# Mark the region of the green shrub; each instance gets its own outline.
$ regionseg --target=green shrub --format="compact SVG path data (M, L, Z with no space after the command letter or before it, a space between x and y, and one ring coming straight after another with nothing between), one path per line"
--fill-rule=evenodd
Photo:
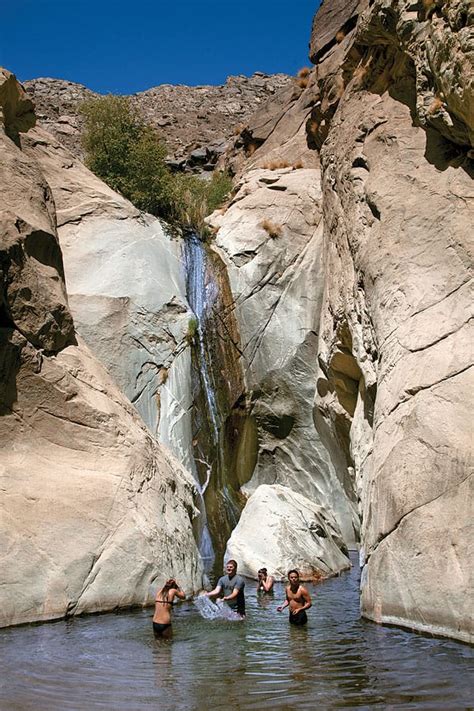
M188 324L188 328L186 336L186 339L190 345L194 340L198 327L198 322L197 318L194 316L189 318Z
M85 119L82 141L86 156L86 165L111 187L121 193L140 209L188 228L205 231L204 218L222 204L232 188L231 178L225 173L214 172L210 181L194 176L172 173L166 164L166 147L155 130L145 123L128 98L109 95L84 101L80 109Z

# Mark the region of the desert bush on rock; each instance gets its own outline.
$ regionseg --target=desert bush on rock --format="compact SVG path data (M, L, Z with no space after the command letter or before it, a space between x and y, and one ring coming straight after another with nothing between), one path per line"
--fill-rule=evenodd
M204 180L195 176L171 173L166 163L167 149L156 130L145 123L128 98L110 95L88 100L80 107L85 120L84 131L82 140L86 155L86 165L111 187L122 194L138 208L187 228L203 230L204 218L222 204L233 186L228 174L215 172L210 180Z
M266 218L259 224L268 234L271 238L276 239L282 235L282 226L274 222L267 218Z

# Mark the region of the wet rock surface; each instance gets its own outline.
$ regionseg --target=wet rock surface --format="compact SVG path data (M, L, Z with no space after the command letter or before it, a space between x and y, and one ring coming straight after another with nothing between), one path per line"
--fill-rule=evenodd
M314 427L313 408L316 380L319 316L323 292L323 229L319 169L249 170L239 184L234 199L224 214L217 212L208 221L218 230L213 246L221 256L227 268L233 300L223 318L236 318L240 337L239 347L246 388L247 406L258 428L258 455L252 478L242 487L247 496L261 484L281 484L316 501L334 515L347 543L353 543L358 536L358 525L353 484L343 468L332 460Z

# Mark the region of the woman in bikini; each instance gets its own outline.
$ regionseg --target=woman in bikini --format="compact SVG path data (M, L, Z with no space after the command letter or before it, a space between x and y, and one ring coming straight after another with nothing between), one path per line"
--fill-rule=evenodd
M185 594L174 578L167 580L163 587L157 592L155 602L155 612L153 618L153 630L156 637L164 637L168 638L172 636L171 617L171 612L174 598L185 599Z
M273 588L274 582L273 577L267 574L267 570L265 567L258 570L258 574L257 593L273 593Z

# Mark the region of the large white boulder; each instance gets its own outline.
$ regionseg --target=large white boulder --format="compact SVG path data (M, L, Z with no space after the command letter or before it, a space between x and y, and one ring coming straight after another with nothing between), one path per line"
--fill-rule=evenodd
M288 570L294 568L298 569L303 580L317 580L335 575L350 567L350 561L342 550L344 546L341 533L334 518L328 514L322 506L284 486L278 485L260 485L248 500L237 526L234 530L227 546L226 559L233 558L238 562L239 573L256 579L258 569L265 566L269 574L279 581L286 578Z

